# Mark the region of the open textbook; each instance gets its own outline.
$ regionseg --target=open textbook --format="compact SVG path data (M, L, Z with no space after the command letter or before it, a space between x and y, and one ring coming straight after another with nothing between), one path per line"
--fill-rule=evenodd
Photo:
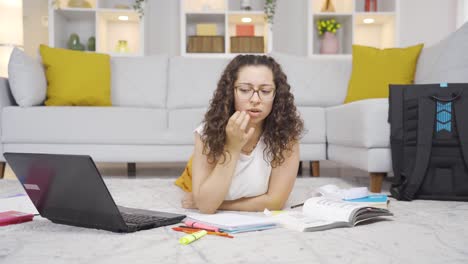
M394 215L387 209L374 207L364 204L354 203L322 196L309 198L304 204L301 211L286 211L272 217L283 227L304 232L314 231L318 231L341 227L352 227L361 222L383 216L390 216Z

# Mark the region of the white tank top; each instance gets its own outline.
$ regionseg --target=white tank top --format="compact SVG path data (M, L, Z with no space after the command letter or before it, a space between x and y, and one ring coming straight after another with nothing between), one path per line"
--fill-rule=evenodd
M224 200L236 200L240 198L258 196L266 193L268 189L269 180L272 168L271 167L271 163L266 161L263 154L266 147L262 136L255 148L249 155L246 155L241 153L238 161L236 167L229 190ZM203 129L203 124L198 127L194 130L200 135L202 135Z

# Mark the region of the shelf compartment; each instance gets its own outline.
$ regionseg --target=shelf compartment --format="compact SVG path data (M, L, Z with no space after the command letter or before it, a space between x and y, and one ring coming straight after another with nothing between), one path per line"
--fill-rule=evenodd
M96 36L95 12L91 9L82 10L62 9L53 10L54 14L53 24L55 31L54 39L55 47L60 48L67 48L67 43L71 34L75 33L79 36L81 44L83 44L86 49L88 38Z
M121 10L120 12L114 11L99 11L97 14L97 24L98 36L96 48L98 52L113 54L119 54L116 48L119 40L124 40L127 42L128 52L120 52L120 56L130 56L143 55L141 34L143 34L141 25L142 21L140 20L137 12L133 11L127 11ZM123 21L119 20L119 16L124 16L128 17L128 21Z
M183 10L187 13L212 12L222 12L226 11L225 0L186 0L184 1Z
M388 48L395 47L396 43L395 34L396 30L396 26L395 15L392 13L383 13L379 14L373 13L360 13L355 16L354 20L355 26L354 43L360 45L370 46L378 48ZM374 23L370 24L367 24L363 22L365 18L370 18L374 19Z
M338 13L352 13L353 9L353 0L332 0L332 2L335 8L335 12ZM312 0L312 12L315 14L324 13L321 10L326 0ZM328 13L334 13L332 12L325 12Z
M236 53L245 52L240 50L247 50L246 53L262 53L266 52L266 47L268 47L268 25L265 21L263 14L253 13L243 14L237 13L228 15L228 46L230 51ZM247 25L253 26L254 30L252 36L247 36L243 34L239 36L237 30L237 26L245 26ZM242 18L245 17L251 18L252 21L247 23L242 22ZM257 38L234 38L232 37L255 37ZM251 49L256 51L249 51L249 48L245 47L251 47ZM230 42L233 40L237 42L234 44ZM259 41L263 41L263 45L260 45ZM263 46L262 50L259 49Z
M98 8L106 9L110 9L129 10L133 10L133 5L135 4L135 0L99 0L98 3Z
M339 49L338 54L351 54L352 50L353 34L352 35L353 29L353 15L313 15L313 23L312 27L313 33L313 54L320 55L321 36L319 36L317 28L317 22L320 20L334 19L341 24L341 28L337 30L336 34L339 42Z
M252 0L250 1L250 5L251 9L249 10L242 10L241 7L241 0L228 0L228 10L231 11L241 11L245 12L252 11L259 11L263 12L264 10L265 0Z
M396 1L394 0L376 0L377 6L377 11L375 12L395 12L396 10ZM358 12L366 12L365 9L365 1L367 0L356 0L355 10ZM371 13L374 11L366 11Z
M60 0L62 1L57 1L58 5L59 3L59 8L57 9L95 9L97 6L96 1L98 0L88 0L82 2L86 3L85 2L89 3L90 7L80 6L82 7L78 6L74 7L75 6L69 6L69 0Z
M226 19L224 14L195 14L191 13L186 15L186 48L187 52L204 52L201 50L207 50L208 53L212 52L224 52L225 48L225 43L224 39L225 33L225 21ZM215 30L214 34L209 34L217 38L191 38L197 36L197 26L202 24L210 24L215 26ZM204 43L209 46L206 48L200 48L200 44ZM222 51L219 46L221 42L220 40L222 37Z

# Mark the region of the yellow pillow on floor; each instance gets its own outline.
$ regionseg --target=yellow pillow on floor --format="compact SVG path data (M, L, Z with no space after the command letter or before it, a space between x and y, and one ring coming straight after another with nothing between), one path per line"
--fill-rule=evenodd
M423 44L417 45L405 48L397 48L379 49L365 46L353 45L352 56L352 72L348 87L348 91L345 103L364 99L375 98L388 98L389 94L388 84L412 84L413 82L417 63Z
M186 192L192 192L192 163L193 155L189 160L183 172L180 177L176 179L175 184L176 185Z
M45 105L50 106L111 106L111 79L110 56L105 54L92 53L55 48L51 48L44 45L40 45L40 52L45 69L48 84Z

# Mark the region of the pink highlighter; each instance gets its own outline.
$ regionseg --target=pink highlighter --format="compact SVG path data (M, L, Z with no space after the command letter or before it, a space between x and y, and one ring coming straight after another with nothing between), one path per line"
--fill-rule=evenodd
M183 222L185 223L184 224L189 227L197 228L209 231L212 231L219 232L219 228L217 227L210 226L200 223L188 220L187 220Z

